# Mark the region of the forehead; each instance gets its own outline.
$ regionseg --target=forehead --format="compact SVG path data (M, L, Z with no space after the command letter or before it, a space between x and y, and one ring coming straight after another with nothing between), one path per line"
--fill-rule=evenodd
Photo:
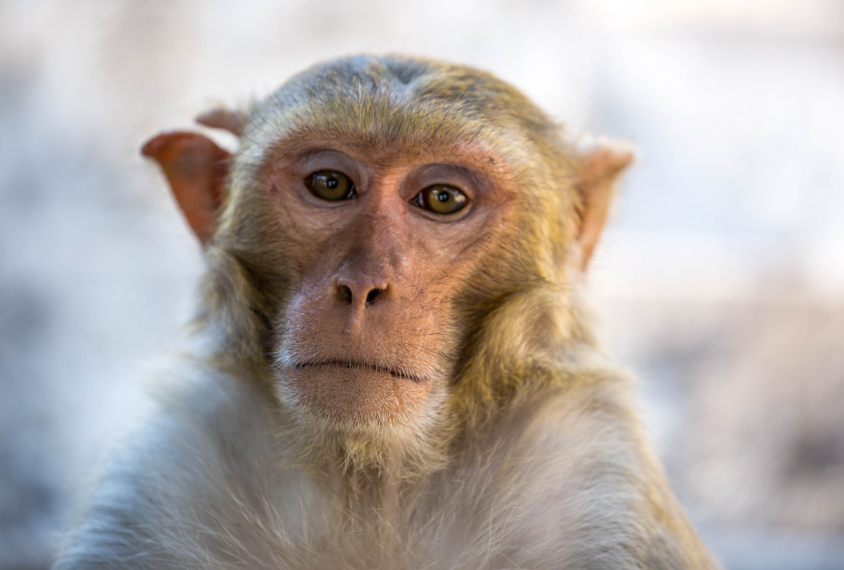
M423 149L416 145L389 144L332 136L332 133L311 133L304 136L294 133L276 142L273 153L265 158L265 166L289 164L307 160L337 151L362 163L374 172L384 173L395 167L402 168L420 165L446 165L456 167L470 177L485 184L495 180L499 184L509 185L514 174L509 162L494 149L480 141L456 141L428 150Z
M256 161L261 159L258 154L267 150L267 141L292 145L297 141L339 141L377 160L414 157L434 153L442 154L455 153L477 157L484 155L499 163L517 163L524 152L529 152L538 138L557 136L557 127L523 95L511 86L487 73L467 67L413 58L359 56L319 65L296 76L257 106L251 116L244 137L247 147L254 141L253 151L242 149Z

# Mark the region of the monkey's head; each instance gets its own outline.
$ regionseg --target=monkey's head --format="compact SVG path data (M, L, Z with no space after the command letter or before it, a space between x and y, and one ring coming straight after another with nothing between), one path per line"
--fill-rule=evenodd
M216 358L226 366L246 366L299 421L313 425L319 434L377 454L396 442L420 441L450 417L472 410L475 402L492 401L541 355L552 360L565 343L585 340L571 292L572 277L586 266L605 219L614 182L632 158L630 153L600 148L584 154L564 139L560 128L513 87L487 73L467 67L414 58L362 56L321 64L299 75L247 112L214 111L198 121L239 134L239 148L233 156L199 133L163 133L146 144L143 152L160 162L186 218L204 246L209 269L201 321L214 342Z

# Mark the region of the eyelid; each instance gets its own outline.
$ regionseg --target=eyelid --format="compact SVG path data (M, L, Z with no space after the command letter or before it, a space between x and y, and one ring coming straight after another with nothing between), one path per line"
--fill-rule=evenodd
M343 152L331 149L317 149L301 153L297 159L297 167L303 177L308 176L320 170L334 170L342 173L349 177L355 185L359 188L366 182L365 171L356 160L350 157Z
M330 150L319 150L305 153L300 156L300 160L304 165L308 165L316 163L323 164L328 162L335 163L346 163L350 160L348 156L341 152Z
M475 200L489 185L485 177L473 169L465 166L454 164L431 164L422 167L413 178L412 185L420 190L438 184L454 187L464 193L469 200Z

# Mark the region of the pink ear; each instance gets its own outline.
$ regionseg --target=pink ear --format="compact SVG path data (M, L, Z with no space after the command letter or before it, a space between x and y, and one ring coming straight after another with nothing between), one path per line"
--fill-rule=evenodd
M223 188L228 171L231 154L204 136L189 132L172 132L160 134L147 142L142 149L142 154L156 160L162 168L178 204L192 229L204 246L209 242L214 233L217 213L222 201Z
M581 156L575 187L579 195L580 203L578 210L580 224L577 237L582 252L581 263L581 270L586 270L608 216L609 210L618 180L625 169L633 162L634 153L628 148L609 146L601 146Z

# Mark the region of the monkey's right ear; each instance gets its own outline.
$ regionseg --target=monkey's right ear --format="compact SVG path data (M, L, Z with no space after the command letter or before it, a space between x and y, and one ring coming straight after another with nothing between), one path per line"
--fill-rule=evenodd
M155 159L161 167L169 183L172 192L191 228L204 246L209 242L215 229L217 213L222 201L223 190L230 163L231 153L219 147L207 137L192 132L171 132L160 134L148 141L142 148L142 155Z
M240 111L230 109L222 107L218 107L199 115L194 119L197 123L208 127L222 129L230 132L239 138L242 134L246 120L246 114Z

